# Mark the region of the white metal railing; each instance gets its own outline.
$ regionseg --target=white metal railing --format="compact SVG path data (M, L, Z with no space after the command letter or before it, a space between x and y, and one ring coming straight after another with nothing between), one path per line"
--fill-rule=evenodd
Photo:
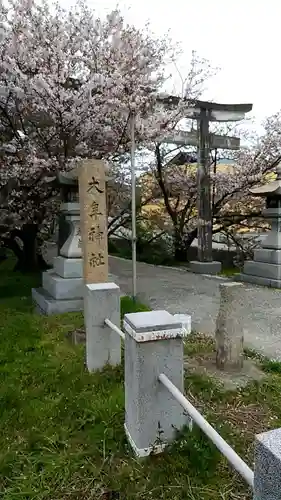
M165 374L161 373L159 376L159 380L167 389L184 409L187 411L190 416L201 429L211 440L229 462L253 489L254 483L254 472L249 467L231 447L205 419L168 378Z
M123 331L117 326L108 319L105 319L105 324L120 336L123 340L125 339L125 335Z

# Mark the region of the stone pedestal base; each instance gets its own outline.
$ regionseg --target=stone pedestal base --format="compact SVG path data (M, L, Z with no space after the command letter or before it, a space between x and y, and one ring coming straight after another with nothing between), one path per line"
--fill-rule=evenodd
M213 275L217 274L221 272L221 262L217 261L206 262L196 261L191 261L190 264L190 270L195 273L204 274L209 274Z
M281 289L281 279L279 280L272 279L264 277L251 275L249 274L242 273L238 275L237 276L237 280L262 286L267 286L269 287Z
M72 278L63 278L55 273L54 270L50 270L43 273L42 278L42 283L43 289L47 291L53 298L61 300L68 299L78 299L83 297L83 287L84 281L82 277Z
M54 272L59 276L63 278L81 278L83 275L83 262L81 258L65 258L61 256L59 256L54 259Z
M246 261L244 265L243 273L249 275L257 276L274 280L280 280L281 278L281 266L280 264L276 264L264 262L250 261Z
M32 289L32 297L36 307L36 312L46 315L59 314L70 312L82 311L84 306L83 301L83 293L84 281L82 277L82 258L66 258L59 256L54 259L54 268L43 273L42 278L42 287L36 289Z
M273 249L265 248L260 249L256 249L254 253L254 260L245 262L243 272L238 276L241 281L259 285L272 287L277 288L281 288L281 251Z
M76 258L66 258L59 256L54 259L54 268L43 273L42 278L42 287L36 289L32 289L32 297L35 304L36 312L46 315L59 314L67 312L71 312L82 311L84 307L83 299L84 291L83 266L82 259ZM108 281L115 282L115 277L109 274Z
M41 287L36 289L32 289L32 297L35 304L35 311L40 314L44 315L63 314L61 313L81 311L83 310L83 298L71 299L64 299L62 300L53 298L47 291Z

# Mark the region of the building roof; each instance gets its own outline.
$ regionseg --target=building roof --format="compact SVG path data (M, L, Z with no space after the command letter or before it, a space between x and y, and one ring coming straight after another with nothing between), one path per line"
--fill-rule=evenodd
M197 154L193 154L186 152L179 152L176 156L167 162L165 166L169 167L173 165L178 166L192 164L196 164L197 162ZM235 160L226 158L222 158L218 160L217 161L217 165L232 166L236 164Z

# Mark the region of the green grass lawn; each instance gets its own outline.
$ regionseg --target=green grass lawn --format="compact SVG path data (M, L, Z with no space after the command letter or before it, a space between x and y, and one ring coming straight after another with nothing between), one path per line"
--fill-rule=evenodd
M240 273L240 270L238 268L234 268L234 267L232 268L226 268L221 271L220 275L228 277L231 277L236 275Z
M28 499L69 500L185 499L196 500L244 500L252 497L245 485L211 444L195 427L192 433L185 430L174 445L161 456L153 456L141 462L135 459L126 441L123 428L124 412L123 366L113 370L107 367L102 373L88 374L84 365L84 346L71 344L67 333L83 325L82 314L68 314L57 317L41 317L33 314L30 289L39 282L39 276L23 276L11 272L11 265L9 261L0 266L0 473L0 497L6 500ZM186 391L190 400L207 416L209 420L251 466L254 433L281 425L280 389L281 380L278 369L270 371L262 384L251 384L242 391L224 393L212 380L194 375L186 376ZM212 343L198 336L192 336L187 348L192 353L212 349ZM122 314L144 308L134 305L127 297L122 302Z

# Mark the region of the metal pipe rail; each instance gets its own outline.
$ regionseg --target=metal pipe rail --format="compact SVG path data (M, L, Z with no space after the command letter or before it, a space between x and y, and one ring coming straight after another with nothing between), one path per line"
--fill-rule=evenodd
M105 324L120 336L123 340L125 339L125 335L123 331L108 319L105 319Z
M249 467L231 447L205 419L168 378L165 374L161 373L159 376L159 380L167 389L184 409L187 411L190 416L200 428L211 440L229 462L253 489L254 483L254 472Z

